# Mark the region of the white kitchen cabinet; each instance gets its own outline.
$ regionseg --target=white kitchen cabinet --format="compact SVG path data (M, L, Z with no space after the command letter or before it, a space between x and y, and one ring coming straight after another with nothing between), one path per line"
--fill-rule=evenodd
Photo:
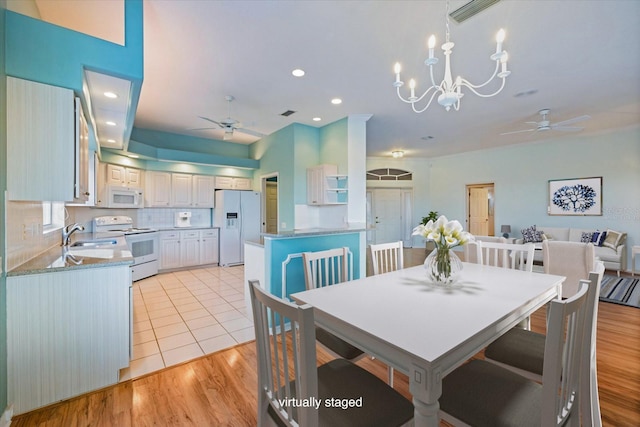
M200 264L204 265L209 264L215 264L219 263L219 229L215 229L211 230L200 230Z
M126 187L142 188L142 180L143 172L142 170L113 164L106 164L106 184L111 185L116 185Z
M338 174L336 165L323 164L313 167L307 169L307 204L312 205L331 205L346 204L348 195L347 176Z
M129 365L130 337L130 296L131 274L128 264L109 267L69 270L50 273L14 276L7 277L7 363L8 401L13 403L15 412L21 413L117 383L119 379L119 370Z
M75 139L75 174L74 203L84 204L89 201L92 191L90 188L90 164L93 160L93 156L90 155L89 148L89 132L88 125L83 112L81 103L79 98L75 98L75 112L76 116Z
M171 178L171 206L176 207L192 207L192 195L193 191L192 182L192 174L172 173Z
M164 231L160 232L160 270L169 270L200 265L217 264L219 261L219 229L197 229L195 230L180 230Z
M145 207L169 207L171 204L171 194L172 174L168 172L152 171L147 171L145 179Z
M193 189L192 206L200 208L213 208L215 201L215 179L213 176L201 175L194 175L192 182Z
M159 269L162 270L179 268L181 260L180 255L180 234L176 231L164 231L159 233L160 251L160 258Z
M231 177L215 176L215 188L218 189L244 190L252 190L252 184L251 179L247 178L237 178Z
M75 180L74 159L75 133L74 94L72 90L15 78L8 76L6 80L7 90L7 166L7 200L59 201L73 202Z
M195 230L191 231L180 231L180 267L185 267L199 265L200 263L200 232Z

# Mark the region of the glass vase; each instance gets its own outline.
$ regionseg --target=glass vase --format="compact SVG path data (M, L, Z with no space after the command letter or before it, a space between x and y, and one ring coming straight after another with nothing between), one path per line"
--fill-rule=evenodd
M463 266L461 261L454 251L447 248L437 247L425 258L424 266L427 272L427 277L433 282L438 285L449 286L455 283L458 279Z

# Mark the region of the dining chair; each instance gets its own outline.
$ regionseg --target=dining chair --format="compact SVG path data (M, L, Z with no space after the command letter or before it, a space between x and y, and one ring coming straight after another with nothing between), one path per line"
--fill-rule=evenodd
M594 271L589 273L589 284L585 312L585 327L580 371L581 383L581 417L584 425L598 427L602 426L600 411L597 377L596 354L596 342L598 306L601 283L605 268L602 263L598 262ZM542 334L517 328L513 328L488 346L484 351L485 360L496 364L538 382L543 381L543 373L545 342L545 336Z
M375 244L370 245L373 275L385 273L398 270L404 268L403 255L403 241L398 241L389 243Z
M595 257L594 247L592 243L545 240L542 244L544 273L566 276L562 289L562 294L563 298L571 297L577 290L577 286L578 280L588 277L589 272L593 271L596 258Z
M474 254L475 262L480 264L505 268L518 269L533 272L533 266L535 247L533 243L521 244L516 244L500 242L476 240L468 243L466 246L472 247L464 250ZM530 318L528 317L518 324L519 328L530 329ZM475 252L472 248L475 247Z
M373 271L373 275L376 275L398 270L404 268L403 253L403 241L398 241L396 242L377 244L371 244L370 247ZM394 370L390 365L388 368L388 384L393 387Z
M476 359L460 366L442 380L442 395L439 400L442 419L455 425L465 424L475 426L503 426L526 427L579 426L580 378L579 374L587 297L588 283L581 281L579 291L572 297L566 300L554 300L549 303L548 321L550 326L545 339L543 378L542 384L531 380L487 361Z
M471 244L464 245L464 261L472 263L478 263L477 254L477 245L474 244L474 242L468 242ZM494 236L474 236L474 241L490 242L495 243L508 243L506 238L502 237Z
M262 427L267 425L302 426L399 426L412 422L414 410L413 404L374 375L345 359L335 359L318 367L315 342L314 315L313 307L309 305L296 305L266 292L256 280L249 280L249 285L254 322L258 365L258 398L257 425ZM347 399L353 399L349 408L342 406Z
M304 267L306 289L309 290L332 285L350 280L349 257L348 247L344 247L314 252L304 252L302 255ZM325 349L337 356L350 360L355 360L364 355L363 351L322 328L316 327L316 339L323 345Z
M476 258L480 264L494 266L504 268L518 269L530 272L533 272L533 264L535 248L534 243L520 244L494 242L476 241L468 243L476 246Z

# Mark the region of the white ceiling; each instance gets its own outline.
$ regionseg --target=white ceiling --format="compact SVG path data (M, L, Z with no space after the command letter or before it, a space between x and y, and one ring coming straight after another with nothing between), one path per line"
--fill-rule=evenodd
M447 112L435 102L425 113L417 114L398 99L392 86L394 62L403 63L403 81L415 77L419 87L426 87L426 39L433 32L441 45L445 30L445 1L144 1L144 80L134 126L221 140L223 131L189 131L209 125L198 115L220 120L227 116L226 94L235 96L230 116L242 121L243 126L268 135L294 122L320 127L351 114L373 114L367 125L367 156L389 156L393 149L405 150L405 156L418 157L441 155L576 134L553 131L500 136L500 133L529 128L524 122L540 120L537 110L551 108L550 121L556 122L587 114L591 116L580 135L602 133L613 129L640 125L640 2L632 0L576 1L502 1L461 24L451 21L451 40L456 43L451 59L454 77L458 74L476 84L488 79L494 67L488 57L495 51L495 34L500 27L506 30L504 49L509 52L511 74L502 93L486 100L466 91L460 110ZM443 55L437 47L436 80L442 79ZM246 144L257 139L236 132L233 141ZM294 68L303 68L307 75L298 79L290 74ZM334 96L344 99L339 107L329 103ZM451 11L467 1L451 0ZM288 109L297 112L287 118L279 115ZM514 96L534 89L538 91L530 96ZM321 122L311 121L316 116L323 118Z

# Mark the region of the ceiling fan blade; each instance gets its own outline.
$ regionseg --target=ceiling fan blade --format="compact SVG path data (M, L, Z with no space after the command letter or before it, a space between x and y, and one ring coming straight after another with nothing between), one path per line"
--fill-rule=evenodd
M584 115L582 116L581 116L570 119L552 124L552 127L556 128L558 126L562 126L575 123L582 121L587 120L591 118L589 115Z
M522 133L529 132L533 132L537 130L538 129L528 129L526 130L513 131L511 132L502 133L499 135L506 135Z
M200 118L213 123L219 126L223 127L224 126L220 123L216 121L206 117L201 116L197 116Z
M244 128L236 128L237 131L254 136L261 138L265 136L267 136L266 135L259 132Z
M219 129L215 127L207 127L203 128L192 128L186 129L192 131L208 130L215 129Z
M583 127L565 126L552 125L551 128L552 130L563 131L570 131L568 132L575 131L580 131L584 129Z

